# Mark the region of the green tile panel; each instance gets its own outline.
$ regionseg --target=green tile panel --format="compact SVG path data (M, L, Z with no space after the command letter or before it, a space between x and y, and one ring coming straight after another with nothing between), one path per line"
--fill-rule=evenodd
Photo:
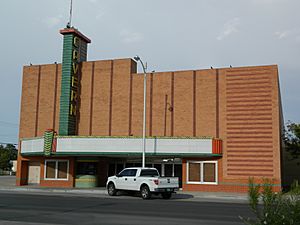
M60 99L60 113L59 134L68 136L69 135L76 135L76 127L77 121L75 116L70 115L71 96L71 92L72 88L71 86L73 69L73 51L76 47L73 45L73 41L75 33L68 33L64 34L63 45L62 68L61 92ZM80 56L78 63L84 61L86 61L87 57L87 43L80 38L80 45L78 49Z

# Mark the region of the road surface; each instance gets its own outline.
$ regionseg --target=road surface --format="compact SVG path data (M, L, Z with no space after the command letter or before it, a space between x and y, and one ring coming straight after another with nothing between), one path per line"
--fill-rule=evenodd
M10 192L0 192L0 224L14 225L57 224L74 224L129 225L139 225L143 224L150 225L188 225L201 224L209 225L213 224L224 225L228 225L243 224L238 217L239 215L245 217L252 215L247 204L206 202L200 201L182 200L178 199L174 200L165 200L158 198L151 200L142 200L140 197L124 196L111 197L107 196L83 196L60 194L34 194Z

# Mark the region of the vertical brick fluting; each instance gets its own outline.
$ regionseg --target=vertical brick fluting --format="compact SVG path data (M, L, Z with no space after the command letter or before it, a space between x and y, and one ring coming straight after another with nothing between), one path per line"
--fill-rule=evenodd
M87 63L82 63L82 72L80 84L80 97L79 114L77 115L78 119L78 135L89 136L90 134L90 128L91 108L91 104L92 98L91 94L92 84L93 64L92 62L85 62Z
M113 136L124 135L128 135L129 114L130 96L131 71L131 59L125 59L123 60L114 60L113 80L112 101L112 120L111 135Z
M174 75L174 103L173 107L174 119L174 136L193 136L193 71L188 71L186 72L176 72Z
M93 109L92 116L93 114L92 122L93 120L92 127L92 135L99 136L109 136L109 128L110 106L110 89L111 77L112 61L106 60L104 61L99 61L95 62L94 71L94 80L93 103Z

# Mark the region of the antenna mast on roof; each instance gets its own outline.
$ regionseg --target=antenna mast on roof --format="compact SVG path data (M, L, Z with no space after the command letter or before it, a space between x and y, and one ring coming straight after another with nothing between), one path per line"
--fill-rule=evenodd
M72 18L72 14L73 4L73 0L71 0L70 3L70 13L69 22L67 24L67 28L71 28Z

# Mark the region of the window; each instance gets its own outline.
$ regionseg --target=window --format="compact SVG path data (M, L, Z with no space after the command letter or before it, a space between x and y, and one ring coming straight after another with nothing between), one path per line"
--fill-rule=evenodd
M159 176L158 171L153 169L143 169L141 172L140 176L151 177L155 177Z
M55 179L55 173L56 163L54 160L53 162L49 161L47 162L46 163L46 178L50 178Z
M216 182L216 176L215 163L203 163L203 182Z
M200 178L201 176L201 164L199 163L190 163L189 166L189 181L198 182L202 181L201 180Z
M120 177L127 176L135 176L137 171L137 169L126 169L122 171L119 175Z
M46 160L45 163L45 179L51 180L55 179L56 180L67 180L68 178L68 173L69 161L63 160Z
M157 169L160 175L163 173L161 173L162 171L162 165L160 164L154 164L153 167Z
M187 164L187 183L202 184L217 184L217 161L188 161Z
M57 164L57 178L60 179L67 179L68 169L68 162L66 161L58 161Z
M76 174L79 175L95 175L97 174L97 170L98 164L95 162L77 162L76 170Z
M136 176L137 170L138 169L131 169L131 172L129 176Z

